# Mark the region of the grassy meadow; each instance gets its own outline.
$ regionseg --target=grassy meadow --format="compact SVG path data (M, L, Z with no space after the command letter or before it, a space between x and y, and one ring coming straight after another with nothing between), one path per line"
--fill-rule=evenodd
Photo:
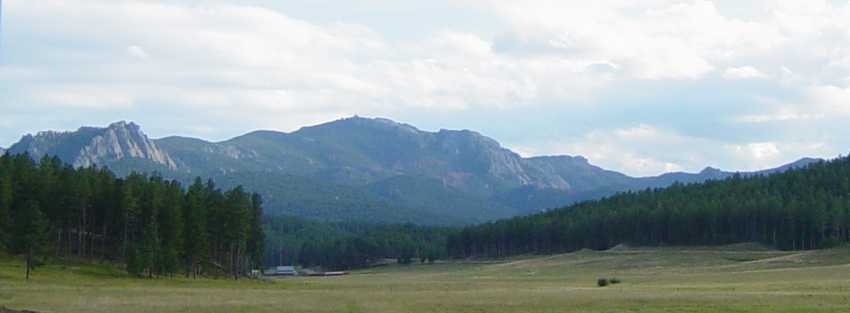
M0 261L0 306L44 312L90 313L105 312L388 312L677 312L850 312L850 248L800 252L773 251L750 243L723 247L685 248L617 248L607 251L584 251L552 256L535 256L487 262L456 262L428 265L394 266L358 271L346 277L311 278L305 277L270 280L245 280L162 278L150 280L129 278L118 266L76 264L50 265L37 269L29 282L24 280L23 262L7 258ZM596 286L597 277L620 278L623 283L602 288Z

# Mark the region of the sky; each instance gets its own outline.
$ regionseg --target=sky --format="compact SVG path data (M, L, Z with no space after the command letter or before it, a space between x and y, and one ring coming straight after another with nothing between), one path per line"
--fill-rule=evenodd
M230 0L97 0L59 1L2 0L2 27L0 31L0 146L8 147L24 134L47 130L73 130L83 125L102 126L118 120L136 121L151 138L178 135L221 141L259 128L286 131L354 115L388 118L427 130L472 128L524 156L562 154L586 156L595 165L641 177L672 171L698 171L707 166L731 170L754 170L772 167L804 157L836 157L850 152L850 9L850 1L624 0L569 1L434 0L424 1L384 0Z

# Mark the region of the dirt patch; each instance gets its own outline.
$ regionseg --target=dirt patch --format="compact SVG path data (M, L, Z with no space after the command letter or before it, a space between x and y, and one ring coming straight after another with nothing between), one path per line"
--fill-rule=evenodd
M726 251L779 251L774 248L760 243L754 242L745 242L741 243L731 244L719 246L720 249Z
M621 243L605 251L614 252L625 251L629 251L633 249L628 245L623 243Z
M810 250L805 252L802 252L779 256L739 262L740 263L731 264L721 267L728 268L732 268L744 266L766 266L770 267L785 266L800 266L806 264L812 253Z

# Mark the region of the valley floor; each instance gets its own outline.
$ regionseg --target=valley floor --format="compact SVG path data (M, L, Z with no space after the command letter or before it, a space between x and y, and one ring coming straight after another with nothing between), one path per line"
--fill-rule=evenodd
M350 276L319 278L298 277L268 281L190 280L181 278L145 280L127 278L120 268L109 266L73 265L50 265L37 270L29 283L23 280L23 264L7 259L0 262L0 306L44 312L90 313L103 312L360 312L638 312L850 312L850 248L800 252L773 251L755 245L743 244L723 247L689 248L649 248L633 249L620 247L607 251L585 251L548 257L529 257L478 263L470 262L388 267L354 272ZM603 288L595 286L598 277L619 277L623 283Z

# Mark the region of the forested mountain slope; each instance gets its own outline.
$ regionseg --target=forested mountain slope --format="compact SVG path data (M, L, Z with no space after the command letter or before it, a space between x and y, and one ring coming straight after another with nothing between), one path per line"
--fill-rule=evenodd
M543 213L468 227L448 240L450 253L456 257L485 256L498 257L531 253L554 253L572 251L585 248L601 250L620 244L643 245L701 245L753 241L765 243L782 249L811 249L825 247L850 241L850 158L841 158L829 162L811 163L806 167L772 175L738 175L725 179L696 184L675 184L667 188L624 193L596 201L590 201Z
M107 166L121 177L133 172L160 173L163 177L189 183L196 177L211 178L228 188L242 185L265 196L268 214L300 216L328 221L349 221L433 224L471 224L526 214L610 195L622 191L667 186L676 181L695 182L729 177L732 173L711 169L696 174L674 173L654 177L636 178L595 166L583 157L561 156L523 158L492 139L470 130L422 131L412 126L385 119L354 117L303 128L295 132L256 131L222 142L211 142L187 137L169 137L156 140L148 138L135 123L116 122L105 128L84 127L72 132L45 132L25 136L8 150L11 154L28 153L36 159L46 155L54 155L78 167L94 165Z

